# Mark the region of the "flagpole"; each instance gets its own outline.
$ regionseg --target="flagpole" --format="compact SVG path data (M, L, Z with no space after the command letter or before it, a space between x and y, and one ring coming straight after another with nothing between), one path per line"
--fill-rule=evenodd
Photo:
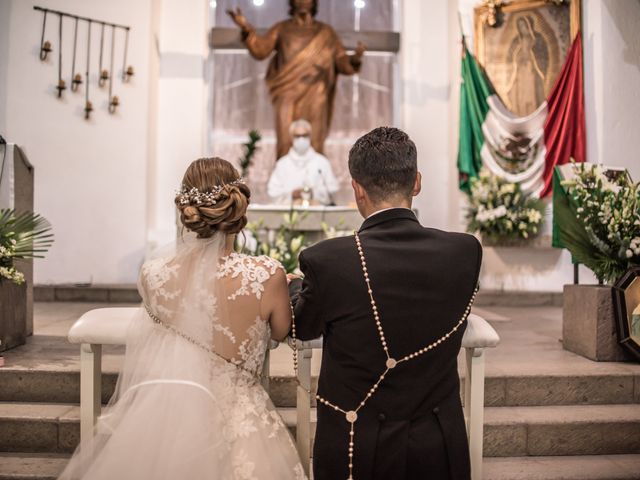
M464 32L461 15L459 8L457 12L459 26L461 35L463 38L465 37Z
M460 30L462 47L462 53L464 56L464 52L466 48L466 37L464 33L464 31L461 14L459 9L458 8L457 13L459 26Z

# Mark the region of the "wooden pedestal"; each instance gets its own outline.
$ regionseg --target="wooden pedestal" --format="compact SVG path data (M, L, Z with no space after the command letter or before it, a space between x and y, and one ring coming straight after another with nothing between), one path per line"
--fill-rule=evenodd
M594 285L565 285L563 299L563 348L595 361L622 361L628 359L628 355L618 343L617 333L613 308L612 291L611 287Z
M27 330L27 288L26 284L16 285L12 282L3 278L0 283L0 352L22 345L26 342Z

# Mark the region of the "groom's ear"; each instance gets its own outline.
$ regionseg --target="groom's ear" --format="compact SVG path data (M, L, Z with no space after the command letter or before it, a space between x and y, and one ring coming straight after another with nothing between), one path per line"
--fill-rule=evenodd
M421 182L422 178L420 172L417 172L415 181L414 186L412 192L412 196L416 196L420 193L421 189Z
M352 182L351 182L356 200L362 200L365 198L366 192L364 188L356 181L352 179Z

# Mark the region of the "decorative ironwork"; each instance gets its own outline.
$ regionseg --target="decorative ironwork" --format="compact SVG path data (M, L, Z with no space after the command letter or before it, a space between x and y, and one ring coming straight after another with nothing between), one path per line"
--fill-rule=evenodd
M39 57L41 61L46 61L49 55L53 50L51 42L45 39L47 19L48 15L58 15L59 24L58 79L55 87L58 98L62 97L63 91L67 89L67 85L62 76L62 39L63 19L66 17L74 20L74 29L70 89L73 93L79 90L80 85L85 84L85 94L84 117L88 120L94 109L89 97L90 85L91 35L92 24L97 24L101 26L98 79L98 86L103 87L109 81L108 90L108 111L113 114L120 105L120 100L118 96L113 94L114 85L115 43L116 30L123 30L125 34L121 81L126 84L134 74L134 67L127 64L127 59L130 27L123 25L112 23L37 6L33 6L34 10L43 12L43 20L40 44ZM87 46L86 69L84 80L82 74L76 71L78 32L78 26L80 22L87 22ZM103 68L104 40L105 27L111 27L111 45L109 69Z
M105 83L109 78L109 72L105 69L103 69L103 62L104 40L104 34L105 26L103 23L101 30L100 47L99 66L100 75L98 83L100 87L104 87Z
M40 61L46 61L48 55L52 50L51 43L44 40L45 36L46 24L47 17L47 13L45 10L43 17L43 22L40 46Z
M58 98L61 98L63 92L66 88L65 82L62 78L62 16L59 16L59 36L58 59L58 83L56 88L58 92Z
M126 30L124 49L123 57L122 76L122 81L127 83L134 74L134 70L133 66L129 65L128 67L126 66L127 60L128 48L129 34L129 30Z
M73 50L72 64L71 83L71 91L76 92L78 88L82 83L82 76L78 73L75 72L77 45L78 23L78 19L75 19L74 31Z
M109 113L114 114L116 110L119 105L119 98L113 95L113 80L114 76L110 74L109 81L109 107L108 109ZM111 37L110 60L110 71L113 72L114 68L114 61L115 39L115 27L112 27Z
M93 109L92 103L89 101L90 73L90 63L91 41L91 30L92 22L89 20L87 28L87 51L86 66L86 70L85 105L84 109L85 115L85 119L88 120Z

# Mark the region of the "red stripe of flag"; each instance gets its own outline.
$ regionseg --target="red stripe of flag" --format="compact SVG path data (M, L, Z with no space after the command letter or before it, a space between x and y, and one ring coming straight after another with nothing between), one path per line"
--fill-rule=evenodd
M586 158L586 134L584 108L582 48L581 34L579 31L569 51L562 70L547 100L548 106L548 113L544 126L544 134L546 149L545 168L543 173L544 185L541 198L551 193L553 173L555 166L568 163L572 157L577 162L584 162Z

